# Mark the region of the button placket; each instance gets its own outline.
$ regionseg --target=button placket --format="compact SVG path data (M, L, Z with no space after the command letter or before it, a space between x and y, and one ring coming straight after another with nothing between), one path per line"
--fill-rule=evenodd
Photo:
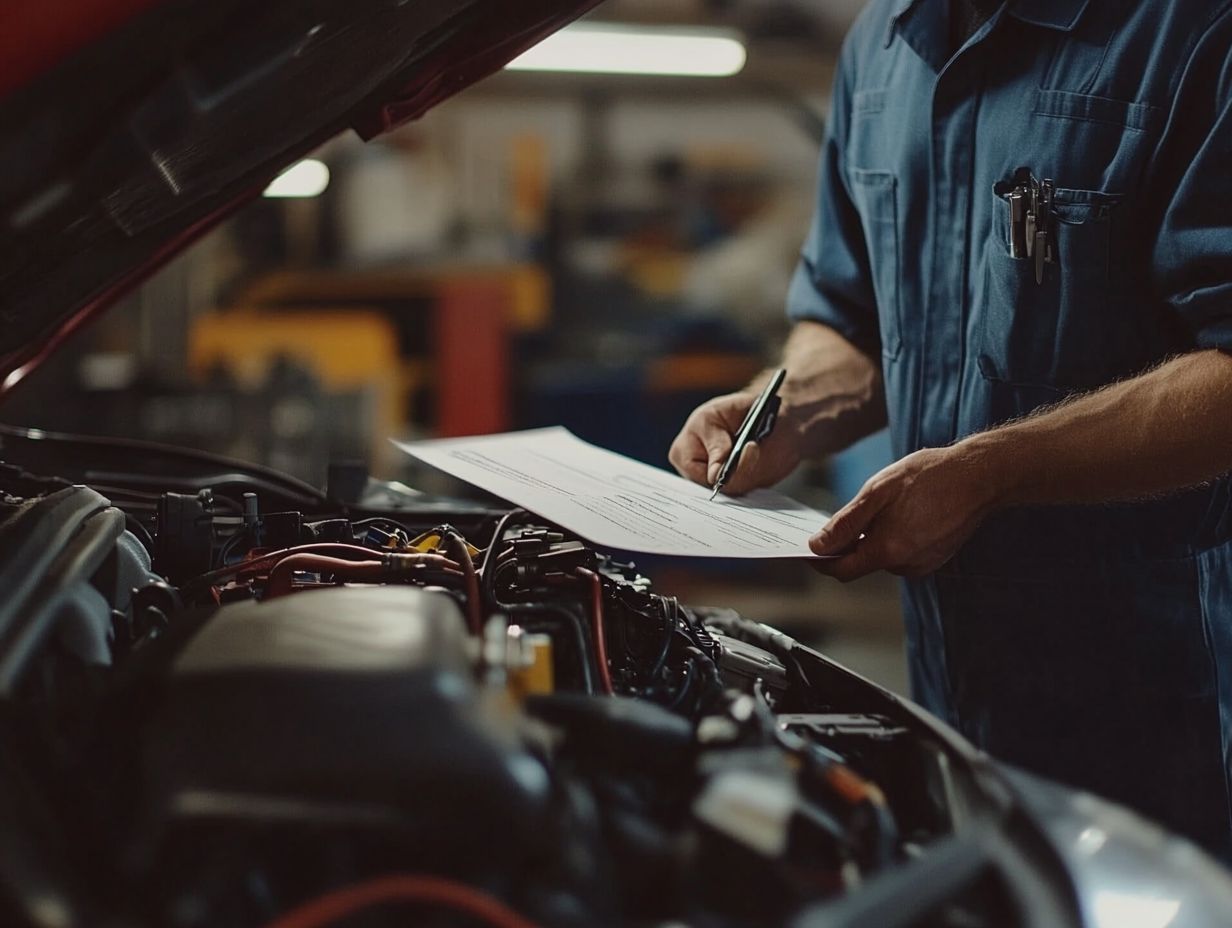
M924 322L921 397L925 396L918 411L918 444L930 445L946 444L956 437L962 371L965 358L964 337L968 303L968 261L970 252L971 196L973 161L970 147L979 106L979 91L973 92L970 53L952 61L939 77L933 94L931 164L934 207L931 211L931 286Z

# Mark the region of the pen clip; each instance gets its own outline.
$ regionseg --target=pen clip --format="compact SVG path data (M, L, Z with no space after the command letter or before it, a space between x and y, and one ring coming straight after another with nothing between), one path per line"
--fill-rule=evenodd
M769 398L763 411L760 422L755 424L751 435L751 441L760 442L770 435L774 427L781 404L781 397L774 395Z

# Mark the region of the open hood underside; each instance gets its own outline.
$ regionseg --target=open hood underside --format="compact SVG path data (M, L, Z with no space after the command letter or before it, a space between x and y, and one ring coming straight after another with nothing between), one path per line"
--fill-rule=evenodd
M280 170L348 127L369 138L423 114L433 105L503 66L508 61L600 0L277 0L256 5L238 0L174 0L149 8L0 101L0 261L0 396L7 392L67 335L261 190Z

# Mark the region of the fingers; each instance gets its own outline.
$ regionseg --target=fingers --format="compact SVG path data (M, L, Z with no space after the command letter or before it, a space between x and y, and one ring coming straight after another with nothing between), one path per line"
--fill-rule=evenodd
M681 476L705 486L712 486L732 447L733 436L753 399L743 394L733 394L712 400L695 410L690 416L669 450L668 460Z
M876 518L892 498L891 494L882 491L879 484L869 481L856 497L831 518L809 542L812 553L834 559L813 563L815 570L844 582L849 582L890 566L890 559L880 539L865 537Z
M679 435L669 451L669 461L681 476L704 486L712 486L731 449L732 440L729 434L713 427L691 427L686 423L686 428Z
M709 430L702 439L707 455L706 474L706 484L711 487L717 481L719 474L733 447L733 439L731 434L721 427L717 427Z
M692 429L690 423L687 423L672 444L668 455L669 461L681 476L698 484L705 484L707 475L708 455L698 433Z
M912 579L927 576L945 564L970 537L980 520L980 503L967 505L954 477L940 468L936 452L918 452L871 477L854 500L842 509L809 541L810 548L816 555L828 555L831 559L813 564L818 571L848 582L880 569Z
M845 583L858 579L885 568L883 554L876 545L860 543L852 553L836 559L811 562L816 571Z
M891 497L880 492L876 485L869 483L860 492L857 497L836 513L820 531L809 540L810 548L814 554L825 556L841 555L853 547L878 513L885 507Z
M909 579L919 579L932 573L942 564L929 562L921 554L891 540L887 542L871 538L861 538L852 552L840 557L810 562L816 571L844 582L849 582L881 570Z

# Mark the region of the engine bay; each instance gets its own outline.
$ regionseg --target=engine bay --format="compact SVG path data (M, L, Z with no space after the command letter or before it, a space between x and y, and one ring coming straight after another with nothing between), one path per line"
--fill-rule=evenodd
M0 609L0 814L4 819L0 906L35 925L436 925L961 926L1068 925L1069 914L1045 887L1053 866L1032 840L1010 840L1007 831L1026 827L979 758L935 732L919 710L773 629L724 608L686 605L626 563L520 509L403 504L385 511L323 499L286 509L287 494L237 474L192 492L156 489L147 475L110 473L88 486L10 465L0 468L0 574L9 593Z

